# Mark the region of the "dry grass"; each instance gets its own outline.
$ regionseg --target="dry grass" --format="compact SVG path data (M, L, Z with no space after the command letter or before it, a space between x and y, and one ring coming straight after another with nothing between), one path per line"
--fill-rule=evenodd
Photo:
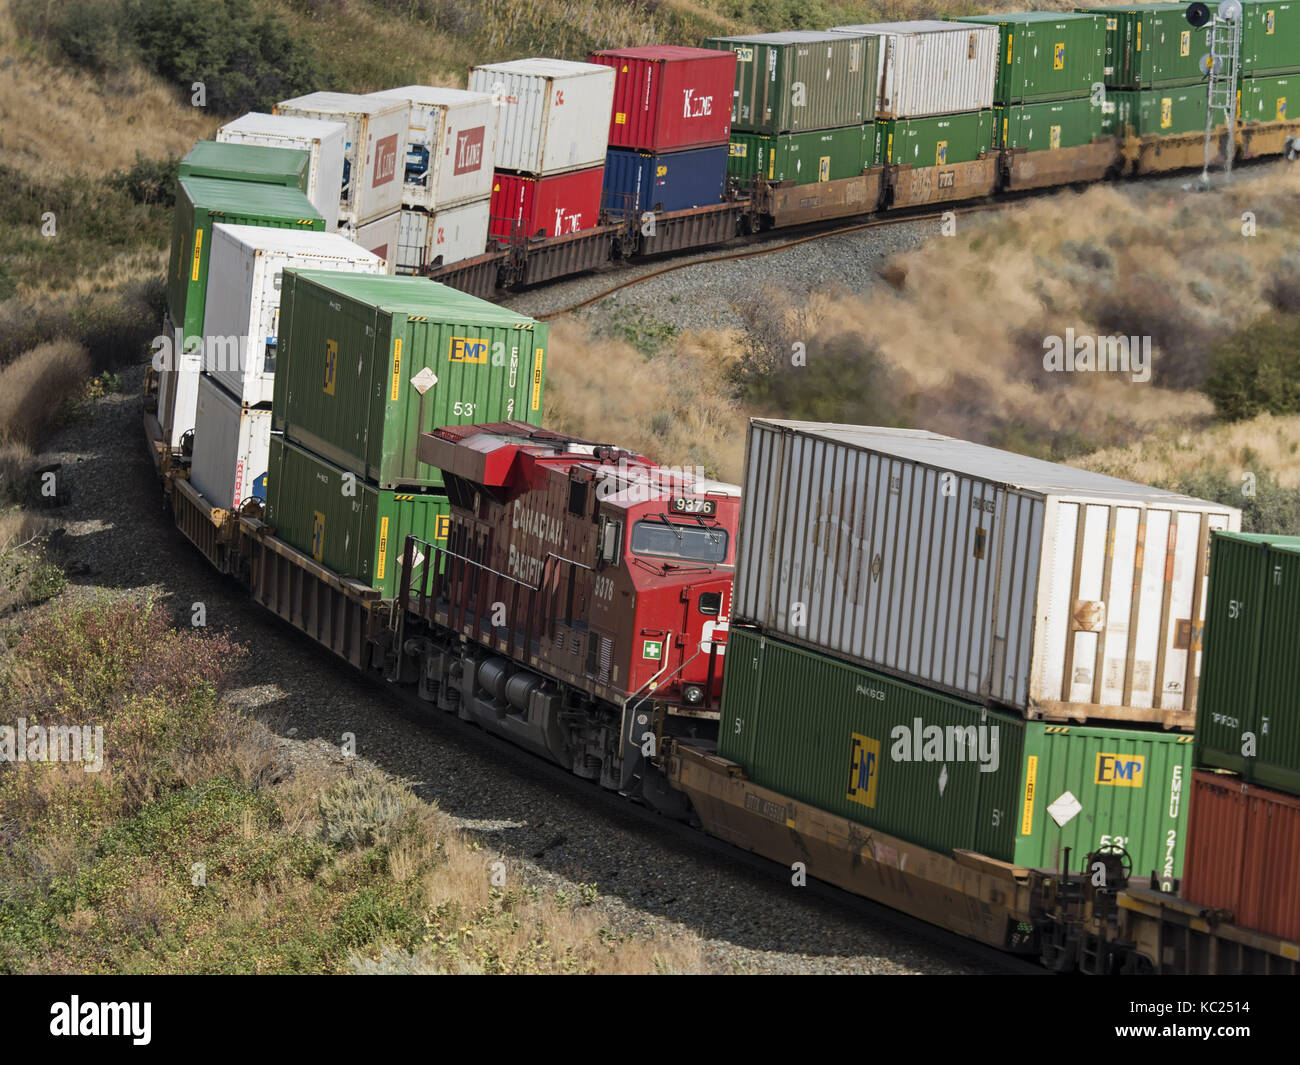
M39 345L23 354L12 363L0 369L0 441L36 446L56 422L61 404L79 392L92 369L86 349L69 341L54 341Z

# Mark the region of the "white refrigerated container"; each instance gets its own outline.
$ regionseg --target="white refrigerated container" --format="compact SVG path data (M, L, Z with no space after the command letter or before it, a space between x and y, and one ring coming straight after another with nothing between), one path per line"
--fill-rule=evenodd
M245 500L255 497L265 502L271 428L271 412L269 408L246 408L211 376L204 374L198 380L194 450L190 473L191 484L215 506L230 510L238 508Z
M337 230L347 136L347 126L341 122L253 112L246 114L220 127L215 135L218 142L240 143L307 150L310 156L310 170L307 194L314 207L325 217L327 231Z
M413 210L402 210L397 251L397 272L414 273L424 267L435 265L440 256L443 266L482 254L485 250L490 219L490 199L480 200L449 207L430 213Z

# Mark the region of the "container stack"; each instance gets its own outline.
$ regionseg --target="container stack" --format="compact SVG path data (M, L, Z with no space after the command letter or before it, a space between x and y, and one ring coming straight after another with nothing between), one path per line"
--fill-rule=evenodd
M589 62L613 68L616 77L603 184L603 208L610 217L641 216L645 211L674 212L717 204L724 201L731 116L730 105L737 61L732 51L672 46L614 49L591 54Z
M343 173L336 215L340 232L388 262L391 271L396 258L404 182L409 109L401 99L383 99L348 93L318 92L277 103L275 115L344 123L346 130Z
M544 58L532 58L474 67L469 76L469 91L490 94L498 105L496 161L491 200L490 235L505 239L552 237L582 232L599 225L603 175L613 103L615 72L609 66Z
M1242 79L1239 90L1239 118L1244 124L1295 121L1295 109L1288 120L1288 99L1295 101L1300 90L1300 2L1280 3L1262 0L1245 0L1242 5Z
M1188 861L1182 891L1186 898L1209 909L1228 911L1237 924L1294 942L1300 942L1300 537L1220 533L1212 541L1208 612L1212 621L1205 635L1204 674L1199 696L1196 735L1196 769L1191 790Z
M244 115L219 128L215 137L218 143L243 144L307 151L309 158L308 186L303 190L326 222L326 229L331 232L337 229L337 205L343 178L345 149L347 141L347 126L341 122L297 118L253 112Z
M880 43L876 36L865 33L795 31L709 39L706 46L730 50L737 58L732 103L728 174L741 189L761 180L776 184L804 185L856 176L875 163L874 119L877 106L877 77Z
M337 573L365 583L391 598L399 590L402 546L408 533L432 543L445 538L448 507L441 470L419 463L415 449L419 434L441 426L520 420L540 425L548 333L545 324L426 279L286 268L282 281L280 343L274 378L266 518L280 538Z
M940 850L969 849L1015 864L1059 869L1069 847L1073 869L1093 851L1123 846L1139 878L1154 872L1168 890L1181 874L1193 736L1159 726L1190 728L1200 657L1192 637L1202 623L1207 540L1212 531L1238 528L1238 510L921 431L753 420L748 437L719 748L761 786L901 838Z
M496 147L497 109L491 94L415 85L370 94L371 98L400 100L409 110L403 193L396 250L396 273L419 273L437 265L446 265L482 254L487 244Z
M877 124L875 134L877 162L891 166L940 167L975 161L992 149L994 81L999 57L999 29L995 26L920 20L838 27L835 32L879 35Z
M956 18L954 22L996 26L1000 34L1000 59L997 63L994 86L993 147L1031 151L1056 150L1087 145L1102 134L1102 99L1094 99L1093 87L1102 83L1106 34L1104 16L1084 13L1028 12Z
M315 268L354 273L385 274L386 262L339 234L278 229L256 226L217 224L213 228L205 314L209 350L197 386L197 409L190 481L216 507L235 510L251 497L265 501L271 430L271 406L279 343L282 279L285 268Z

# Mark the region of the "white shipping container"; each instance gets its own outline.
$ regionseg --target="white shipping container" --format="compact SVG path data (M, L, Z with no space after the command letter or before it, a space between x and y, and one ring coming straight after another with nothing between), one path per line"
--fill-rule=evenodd
M396 271L400 230L400 210L349 231L347 235L361 248L384 260L385 265L383 272L393 275Z
M202 351L200 347L188 353L178 353L174 359L174 365L165 367L159 376L160 416L164 440L172 451L179 451L184 434L194 428L198 394L198 383L203 361Z
M404 209L401 214L397 254L397 271L407 273L418 272L422 267L435 265L439 256L443 266L482 254L486 248L490 214L490 199L484 199L445 208L432 213Z
M357 94L318 92L276 104L275 114L344 122L346 129L345 159L338 213L339 225L359 226L392 213L400 207L404 180L404 161L408 119L406 106L399 100L380 100Z
M883 118L913 118L991 108L1000 46L999 26L924 20L833 27L834 32L879 34L881 41L879 52L879 99L877 116Z
M198 384L197 416L190 483L215 506L230 510L238 508L245 500L256 497L265 502L271 430L271 412L269 408L245 408L236 397L230 395L209 375L203 373Z
M1187 723L1194 712L1211 530L1239 530L1240 510L923 431L753 419L749 425L733 616L784 638L960 696L1013 707L1033 716Z
M605 163L616 71L610 66L543 58L534 58L479 66L470 70L469 90L491 94L499 103L495 167L543 177Z
M369 94L374 97L402 100L408 107L408 134L403 205L430 211L489 196L492 188L497 129L497 110L491 94L416 85Z
M203 367L230 393L240 398L244 406L271 403L278 338L281 276L286 267L335 270L341 272L377 274L390 272L383 258L368 251L340 234L243 225L215 224L212 231L205 316L205 327L210 338L223 338L220 352L210 351Z
M347 135L345 123L254 112L246 114L218 129L216 136L218 142L240 143L305 150L310 154L308 196L313 206L325 217L327 230L332 232L337 229Z

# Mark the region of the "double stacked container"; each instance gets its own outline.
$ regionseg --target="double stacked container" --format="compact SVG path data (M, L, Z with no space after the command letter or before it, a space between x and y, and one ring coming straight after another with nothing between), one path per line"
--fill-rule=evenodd
M1295 122L1297 92L1300 88L1300 0L1282 3L1249 0L1243 3L1242 30L1242 71L1244 76L1239 87L1239 119L1246 123L1287 122ZM1288 113L1288 99L1292 105Z
M226 223L282 229L324 231L324 220L301 191L279 185L195 177L179 179L167 280L167 316L177 357L160 374L159 409L164 438L172 449L179 448L183 435L195 427L198 381L208 346L205 309L213 231L216 224Z
M384 274L385 262L338 234L219 224L213 227L205 323L210 340L202 376L198 382L194 445L190 479L195 488L217 507L238 508L251 495L265 500L264 481L267 470L274 378L279 345L281 288L285 268L314 268L353 273Z
M775 184L803 185L855 176L877 161L873 158L880 40L868 33L794 31L709 39L705 44L733 52L736 60L731 116L728 174L742 188L760 180Z
M838 27L834 32L876 35L880 42L877 63L877 162L893 166L936 167L974 161L992 149L994 84L999 54L999 30L996 26L921 20Z
M275 109L277 115L344 123L346 131L342 184L336 211L339 226L351 239L356 239L361 229L397 214L402 202L408 134L408 109L400 99L379 99L362 95L330 92L317 92L278 103ZM373 244L377 238L373 229L367 236L367 243Z
M995 148L1047 151L1087 145L1102 134L1102 97L1093 88L1102 84L1106 34L1104 16L1082 13L1031 12L1027 13L971 16L953 20L962 24L995 25L1000 32L999 57L995 71L993 128Z
M215 137L218 143L256 145L306 151L309 157L308 184L304 191L318 212L325 218L327 230L334 231L337 227L337 206L342 185L347 129L345 123L250 112L219 128Z
M200 177L278 185L288 188L295 188L304 193L309 192L310 156L305 150L200 140L179 163L178 178Z
M731 97L737 59L731 51L672 46L604 50L590 56L590 62L610 67L615 71L614 98L604 176L604 209L612 218L630 214L639 217L648 211L681 211L720 203L724 200L731 116Z
M469 79L469 91L489 94L498 106L495 170L491 196L491 235L508 239L558 236L582 232L599 224L603 173L613 103L615 71L606 65L541 58L533 58L472 68Z
M453 89L414 85L370 95L382 99L397 99L408 107L408 138L405 156L405 179L395 255L398 273L418 273L432 266L449 264L484 253L487 241L497 135L497 106L491 94Z
M268 519L282 539L346 577L365 581L389 598L397 592L402 541L409 532L431 541L444 537L447 508L441 471L416 460L418 435L436 427L517 419L540 425L548 328L534 320L428 280L290 269L284 272L281 296L281 347L274 380L273 435L267 496Z

